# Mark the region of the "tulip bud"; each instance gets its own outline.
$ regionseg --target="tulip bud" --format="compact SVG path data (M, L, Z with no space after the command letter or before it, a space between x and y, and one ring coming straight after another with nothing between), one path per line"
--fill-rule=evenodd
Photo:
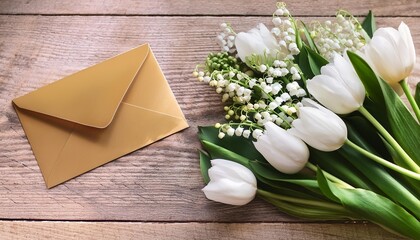
M416 60L416 55L412 37L408 27L403 21L399 26L398 30L389 27L385 28L380 28L375 31L373 37L369 43L364 49L364 56L366 60L379 76L395 88L397 83L409 76L413 70Z
M263 135L259 137L257 141L254 144L255 148L259 151L270 164L279 171L288 174L293 174L298 172L305 167L309 157L309 151L305 143L300 139L292 135L272 122L268 122L264 124L265 130Z
M260 23L256 28L254 28L247 32L241 32L237 34L235 41L235 45L237 50L237 54L242 61L246 63L246 58L254 54L261 56L269 56L277 59L279 53L280 47L275 37L267 28L264 24Z
M326 65L321 68L321 75L318 75L307 81L307 87L309 92L313 96L322 104L329 109L338 114L347 114L359 109L362 105L365 98L365 90L363 85L355 71L351 63L340 55L336 54L334 57L333 62Z
M343 145L347 138L347 129L345 124L342 119L332 112L310 99L303 99L302 101L303 107L300 107L298 113L299 118L293 121L292 125L293 127L287 131L295 136L300 138L310 146L322 151L333 151L338 149Z
M245 205L254 199L257 191L257 181L253 173L249 169L238 163L222 159L215 159L211 161L212 166L208 171L210 182L202 190L207 198L214 201L232 205Z

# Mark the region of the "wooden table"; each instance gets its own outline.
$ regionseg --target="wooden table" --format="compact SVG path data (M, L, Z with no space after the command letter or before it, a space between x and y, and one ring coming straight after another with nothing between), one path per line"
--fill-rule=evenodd
M258 199L243 207L234 207L208 201L201 192L203 185L199 170L197 150L200 146L196 136L198 125L209 125L222 120L223 112L220 97L209 87L196 81L191 74L196 64L202 62L208 52L219 50L214 38L221 22L231 22L236 30L243 31L255 26L259 22L270 24L272 13L275 9L275 1L219 1L109 0L76 1L72 0L18 0L12 1L0 0L0 239L231 239L393 239L397 237L371 224L344 222L318 222L301 220L278 212L274 207ZM108 58L145 42L149 42L191 127L181 132L121 158L49 190L45 187L43 179L21 126L11 105L11 100L72 73ZM289 2L289 8L296 17L305 21L322 20L333 15L337 9L344 8L356 15L365 15L368 9L373 9L379 26L397 26L401 20L410 26L418 53L420 53L420 3L415 0L393 1L389 0L319 1L294 0ZM417 64L411 82L418 82L420 78L420 64Z

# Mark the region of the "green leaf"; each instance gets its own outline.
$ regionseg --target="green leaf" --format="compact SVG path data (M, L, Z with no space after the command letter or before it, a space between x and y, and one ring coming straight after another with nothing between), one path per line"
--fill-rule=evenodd
M391 199L400 204L417 216L420 220L420 202L407 188L407 187L393 177L380 165L374 162L370 159L364 156L347 145L345 145L337 151L349 162L361 172L384 193ZM355 134L355 132L349 132L349 139L358 145L361 145L360 137ZM370 147L365 144L364 148L369 151L375 151Z
M313 74L313 75L317 75L321 74L320 70L322 66L324 66L329 63L328 62L326 59L316 52L310 48L305 45L304 47L308 53L308 60L310 68Z
M334 211L326 209L323 209L319 207L311 207L307 205L300 205L293 203L289 203L287 202L261 196L259 197L261 198L277 207L281 211L286 213L292 216L309 219L322 220L344 220L349 219L346 212L340 212L336 210Z
M300 68L306 78L309 79L314 77L314 75L309 65L308 54L308 52L305 47L301 48L303 49L300 49L300 52L297 57L297 61ZM304 42L303 45L303 46L307 46L306 45Z
M321 170L318 170L317 178L321 187L321 190L325 191L325 195L334 195L335 198L338 199L345 208L357 214L370 221L379 225L384 228L392 231L404 236L410 237L414 239L420 238L420 222L403 208L393 202L387 198L370 191L363 189L343 189L337 187L326 179Z
M384 93L384 100L387 107L387 114L390 124L392 134L397 141L401 146L414 161L420 166L420 153L419 149L420 145L420 126L397 94L395 92L387 83L380 79L379 82Z
M370 10L368 14L364 20L362 24L362 27L366 32L371 39L373 36L373 34L376 30L376 23L375 18L371 10Z
M246 167L250 168L249 165L250 160L234 152L212 143L202 139L202 143L205 149L210 155L212 159L220 158L222 159L231 160L238 163L243 165Z
M318 49L317 49L316 45L313 40L313 38L312 38L306 25L303 21L300 21L300 23L301 23L303 27L303 31L306 39L308 43L310 48L317 53L319 53Z
M321 167L323 170L328 172L356 188L363 188L378 191L378 188L357 169L347 162L344 157L337 152L323 152L316 149L310 147L310 162Z
M200 158L200 166L201 174L203 178L204 183L206 183L206 184L210 182L210 179L208 174L208 170L211 166L211 160L209 156L204 153L204 152L200 150L199 152Z
M297 46L300 50L302 47L303 42L302 41L301 36L299 32L297 32L297 34L295 36L295 41L297 45ZM296 22L293 20L292 22L295 30L298 31L298 28Z
M420 151L418 151L420 140L420 126L411 114L400 98L390 86L381 79L378 79L373 71L365 61L361 57L354 53L348 51L348 56L360 79L364 85L369 99L366 100L364 104L369 111L390 133L413 160L420 166Z
M265 178L257 173L254 173L256 177L258 180L258 188L269 192L280 194L292 197L301 198L299 199L320 200L325 200L325 196L324 198L322 194L321 196L319 189L318 193L314 194L314 192L310 190L295 184L285 182L277 181L273 181Z
M267 184L274 185L279 185L283 183L289 183L294 184L307 189L315 193L320 194L319 188L314 176L310 176L299 173L295 174L285 174L280 172L268 164L263 164L253 161L255 162L250 162L250 166L252 171L259 176L263 178Z
M222 147L231 151L247 158L251 160L258 160L263 162L267 162L264 158L255 148L253 144L251 139L247 139L243 137L234 136L224 137L223 139L219 139L218 136L219 130L213 126L201 126L197 128L199 128L199 132L198 136L201 141L205 140L214 144Z
M382 91L375 73L370 67L364 59L355 53L347 50L347 54L355 70L363 84L365 88L367 96L381 108L380 110L386 110L383 102L384 97Z
M416 90L415 93L414 98L418 106L420 106L420 82L418 82L416 86Z

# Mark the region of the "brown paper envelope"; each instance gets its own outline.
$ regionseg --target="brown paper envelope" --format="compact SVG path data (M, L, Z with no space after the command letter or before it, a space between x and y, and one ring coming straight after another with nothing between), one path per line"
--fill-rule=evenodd
M14 106L38 163L48 188L55 186L88 171L188 127L186 120L148 44L144 44L136 48L78 72L23 96L13 100Z

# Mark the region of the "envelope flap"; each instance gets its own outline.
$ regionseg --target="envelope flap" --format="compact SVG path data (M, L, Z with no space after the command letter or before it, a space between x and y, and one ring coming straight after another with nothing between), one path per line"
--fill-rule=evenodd
M14 99L13 101L17 107L44 114L80 124L98 128L105 128L110 124L123 98L148 55L150 49L148 44L145 44L73 74L21 97Z

